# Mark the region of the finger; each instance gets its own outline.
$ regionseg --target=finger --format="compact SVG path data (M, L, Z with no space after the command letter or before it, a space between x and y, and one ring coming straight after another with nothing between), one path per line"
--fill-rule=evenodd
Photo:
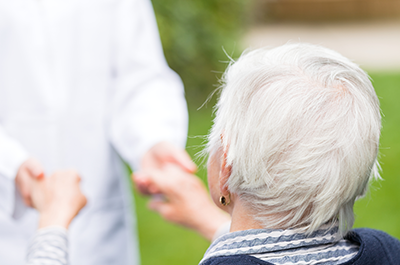
M136 184L136 188L139 193L143 195L151 195L151 193L149 189L149 186L145 184L141 183L140 184Z
M39 178L39 179L44 177L44 170L40 162L35 159L30 159L29 164L28 162L27 168L28 172L35 178Z
M197 171L197 166L192 160L186 151L181 149L173 148L176 149L171 151L170 158L171 162L175 164L180 166L181 168L190 173L193 173Z
M80 183L82 179L81 180L81 176L77 173L75 175L75 179L77 183Z
M86 206L87 202L87 200L86 196L82 195L81 204L80 210L81 209L85 206Z
M21 191L21 196L25 205L29 207L33 207L33 205L31 197L29 193L25 190L23 191Z
M154 183L149 179L141 179L135 178L134 180L137 190L144 195L150 195L155 194L162 193L162 190Z
M165 189L169 184L168 182L168 178L165 177L166 173L166 172L158 170L152 169L154 170L150 170L138 172L133 175L133 179L139 191L145 191L147 195L152 194L163 193Z
M31 199L29 198L24 198L23 200L25 205L29 207L34 207Z
M134 183L137 190L143 195L150 195L150 193L149 189L150 183L148 179L142 174L139 174L135 173L137 174L132 174L133 183Z
M42 173L36 176L36 180L40 180L44 179L44 173Z
M164 202L158 201L160 200L151 199L148 203L148 208L154 211L159 212L159 209L163 206Z
M160 162L153 156L149 155L145 155L142 159L141 164L141 169L149 169L160 168L162 166Z
M191 173L184 170L180 167L175 164L168 164L163 167L164 179L164 181L169 182L167 183L175 182L175 186L178 183L185 182L185 183L189 181L188 178L196 178L198 177Z
M149 186L148 184L148 189L149 193L153 195L154 194L158 194L162 193L161 189L157 186L151 183L150 184Z
M171 218L169 217L171 212L171 207L168 202L163 201L158 199L153 199L148 203L148 207L149 209L158 213L162 216L167 219Z
M25 171L26 172L21 172L17 181L17 187L20 195L23 201L26 206L32 207L32 203L30 198L31 194L32 185L34 184L30 179L31 177L29 173Z

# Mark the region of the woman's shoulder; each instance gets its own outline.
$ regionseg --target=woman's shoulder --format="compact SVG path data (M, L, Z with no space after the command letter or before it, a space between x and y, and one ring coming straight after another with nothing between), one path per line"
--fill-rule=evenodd
M368 228L359 228L351 231L350 232L348 236L351 240L352 237L354 239L358 237L359 238L357 241L361 240L363 242L359 242L361 243L364 242L370 244L384 244L384 245L388 244L396 248L396 249L400 248L400 241L396 238L382 231Z
M247 255L231 255L229 256L220 256L211 258L201 264L204 265L233 265L237 264L244 265L272 265L272 263L266 262L254 257Z
M360 244L360 249L357 255L345 264L361 264L365 265L370 264L377 264L381 265L390 264L398 264L400 257L400 241L388 234L382 231L372 229L364 228L351 230L346 237L349 240L354 241Z

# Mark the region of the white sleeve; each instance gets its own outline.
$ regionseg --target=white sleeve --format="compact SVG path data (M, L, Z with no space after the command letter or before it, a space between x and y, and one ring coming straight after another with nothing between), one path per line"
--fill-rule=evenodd
M123 159L131 165L134 169L138 169L141 157L150 147L161 141L167 141L183 148L186 142L187 132L187 110L183 86L179 76L168 67L163 54L153 10L149 0L120 0L116 15L114 49L114 89L112 97L110 131L111 142Z
M9 136L0 124L0 210L4 212L9 216L18 219L21 214L25 211L26 207L25 207L19 194L16 189L15 182L15 177L20 166L29 156L28 153L19 142Z
M18 170L20 166L28 157L28 153L23 147L20 143L10 137L0 125L0 175L9 179L14 179Z

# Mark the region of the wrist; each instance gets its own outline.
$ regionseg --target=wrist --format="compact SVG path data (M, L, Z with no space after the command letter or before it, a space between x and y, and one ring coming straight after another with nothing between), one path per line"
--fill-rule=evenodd
M72 218L68 217L69 216L62 213L56 212L42 212L44 213L40 213L39 224L39 229L51 226L59 226L68 229L69 226L72 220Z

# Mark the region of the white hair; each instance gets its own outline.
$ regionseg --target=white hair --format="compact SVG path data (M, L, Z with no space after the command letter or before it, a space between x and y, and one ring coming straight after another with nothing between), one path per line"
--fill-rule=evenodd
M230 192L237 194L256 214L256 218L266 227L303 229L309 234L324 224L330 222L338 223L342 236L353 226L354 220L353 206L356 199L364 195L372 178L379 178L379 165L377 161L381 123L379 101L367 74L355 64L335 51L323 47L307 44L287 44L273 49L259 49L245 52L238 60L230 65L224 74L221 94L216 107L216 115L209 137L208 152L221 148L227 153L227 164L233 167L227 184Z

